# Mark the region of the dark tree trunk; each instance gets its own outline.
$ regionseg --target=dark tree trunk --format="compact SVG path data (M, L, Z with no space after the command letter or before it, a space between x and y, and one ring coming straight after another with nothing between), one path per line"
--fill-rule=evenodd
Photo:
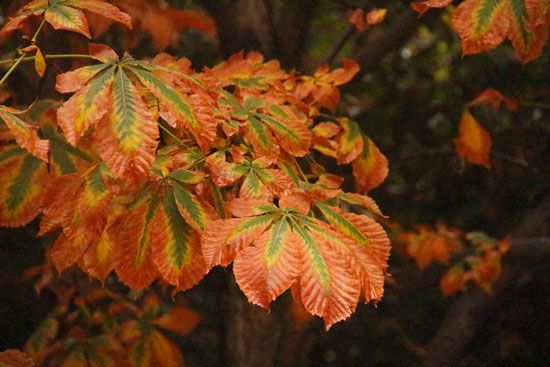
M254 50L262 52L268 58L275 58L281 61L282 65L286 67L300 67L304 53L304 46L309 30L312 17L318 0L238 0L234 1L226 0L205 0L205 6L216 20L219 31L220 48L225 57L242 50Z

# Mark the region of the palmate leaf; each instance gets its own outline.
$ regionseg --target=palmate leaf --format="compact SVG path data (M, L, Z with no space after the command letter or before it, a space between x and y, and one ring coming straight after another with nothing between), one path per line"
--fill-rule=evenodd
M320 202L315 204L327 222L298 213L294 208L280 209L271 204L255 199L237 199L228 206L234 215L244 215L240 218L224 219L210 222L202 236L203 253L209 266L220 265L226 266L233 260L236 280L250 302L268 309L271 301L291 287L294 295L310 313L323 317L327 327L350 316L353 312L361 295L366 302L381 300L390 247L388 238L382 227L370 217L344 212L340 209ZM249 206L254 209L248 210L244 207Z
M216 123L211 119L207 118L208 114L204 115L198 114L195 107L190 103L189 99L170 86L167 82L162 80L151 72L139 67L133 67L131 70L159 101L160 107L160 114L167 122L173 126L180 126L184 127L190 131L203 151L208 151L212 144L216 135ZM181 79L187 77L180 75ZM205 118L198 118L203 115Z
M33 0L18 11L13 18L9 19L0 31L0 38L4 37L13 31L22 27L29 17L43 14L47 22L55 29L61 29L76 32L82 34L88 38L92 38L91 37L87 18L83 10L98 14L102 16L123 24L130 28L132 27L130 16L111 4L102 0Z
M108 241L105 246L113 249L115 270L121 280L133 289L140 289L149 285L159 274L165 280L176 287L176 290L184 290L192 287L206 274L207 268L200 248L200 236L194 226L203 226L211 217L213 210L195 196L189 187L171 178L166 178L136 194L135 202L124 208L107 227Z
M505 39L511 39L516 55L521 62L526 63L541 55L542 51L546 44L548 36L549 15L550 11L546 0L464 0L458 7L453 15L452 21L453 27L460 36L464 54L474 54L486 51L494 48L501 44ZM424 13L430 8L444 7L450 4L451 0L427 0L421 2L411 3L412 7L420 13Z
M10 145L0 146L0 170L1 174L0 185L0 226L7 226L14 227L24 225L33 219L40 211L40 202L45 192L45 188L44 183L49 181L49 174L46 164L41 160L29 154L17 145Z
M191 134L195 139L198 146L205 152L211 148L216 135L216 122L213 117L214 109L201 89L205 87L200 82L174 70L135 60L128 56L119 59L111 49L104 45L90 45L90 54L103 64L84 67L58 76L56 87L58 91L66 93L76 93L58 109L59 124L70 143L76 145L79 139L92 125L95 130L94 139L101 157L116 176L134 178L146 176L153 162L159 136L156 116L152 111L155 107L148 107L144 99L152 96L158 100L160 116L170 124ZM179 90L178 83L189 86L198 93Z

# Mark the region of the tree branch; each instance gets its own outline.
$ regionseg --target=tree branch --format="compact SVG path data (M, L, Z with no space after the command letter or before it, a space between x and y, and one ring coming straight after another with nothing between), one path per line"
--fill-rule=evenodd
M407 8L399 14L388 19L393 19L386 26L379 25L370 32L363 42L359 43L357 47L358 51L354 58L361 66L361 74L367 73L372 71L378 67L384 57L391 52L399 48L409 40L418 26L437 19L439 12L435 11L431 11L420 19L417 13L409 8Z

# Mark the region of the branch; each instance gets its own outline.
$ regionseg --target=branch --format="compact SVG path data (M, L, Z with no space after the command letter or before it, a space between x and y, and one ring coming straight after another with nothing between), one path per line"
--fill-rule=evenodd
M327 55L321 63L322 64L326 63L330 65L345 44L351 37L355 32L355 27L351 22L335 41L327 53Z
M413 162L433 157L455 157L456 153L453 148L447 147L446 148L425 150L405 155L394 157L389 159L390 163L394 165L399 164L413 163ZM506 162L528 169L530 168L529 164L525 161L521 159L510 156L502 152L491 150L490 155L491 159L498 160Z
M522 268L509 265L504 265L503 276L493 286L493 293L489 294L478 288L463 294L451 307L437 332L428 347L428 354L422 365L428 367L443 367L455 365L464 348L474 335L487 312L505 290L512 285L522 272ZM512 241L511 254L520 253L525 250L526 246L533 246L532 240L525 240L525 237L532 237L542 235L548 235L548 223L550 219L550 194L547 194L535 210L525 217L524 221L512 232L512 238L518 238ZM550 245L547 237L542 237L535 242L540 243L544 253L550 253ZM539 258L542 262L545 258Z
M419 18L418 14L410 8L407 8L399 14L393 17L393 20L385 26L380 25L376 27L372 31L358 47L358 51L354 58L361 65L361 75L376 69L386 55L399 48L408 41L420 25L436 20L439 13L438 11L432 11L422 17L422 22Z

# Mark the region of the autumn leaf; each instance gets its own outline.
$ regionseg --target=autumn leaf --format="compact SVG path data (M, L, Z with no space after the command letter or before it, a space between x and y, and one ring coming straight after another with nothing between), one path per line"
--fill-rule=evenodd
M9 145L0 146L0 170L2 173L2 178L0 181L0 225L5 226L14 227L24 225L33 219L40 211L40 206L36 204L41 201L45 191L44 183L48 182L49 176L46 164L37 158L29 154L17 145L11 144Z
M464 284L467 278L465 276L465 271L462 266L453 266L443 276L440 281L440 288L443 296L448 296L452 294L456 293L464 289Z
M498 109L502 106L511 111L515 111L519 109L519 102L513 99L509 98L505 96L499 91L495 89L491 88L487 88L480 93L473 99L468 103L468 107L472 107L485 104L489 105L492 109Z
M385 180L389 172L387 159L370 138L363 136L364 145L361 154L352 163L352 168L355 186L355 190L358 192L365 193L378 186Z
M298 278L299 273L300 255L297 244L300 240L292 230L287 220L281 219L253 241L252 245L248 246L239 253L234 262L234 270L236 281L251 303L256 304L268 309L271 302L291 286Z
M298 99L303 100L307 103L317 107L324 107L334 112L340 100L340 93L337 86L342 85L350 81L359 71L359 64L353 60L349 59L344 59L342 68L338 68L331 71L327 64L320 66L315 72L313 76L302 76L295 89L294 94Z
M154 325L166 330L185 336L190 334L197 326L201 320L201 316L196 312L188 307L184 306L177 306L172 308L167 312L161 315L153 321Z
M302 214L292 207L292 202L288 207L282 208L246 201L251 205L256 206L257 210L247 212L238 205L235 213L249 215L241 218L223 219L209 223L202 237L203 251L208 264L226 266L233 260L236 280L250 302L269 309L269 303L290 287L295 297L301 301L308 312L323 317L327 328L336 322L349 317L354 310L361 294L366 302L379 300L383 293L384 274L389 254L389 242L383 228L373 220L365 216L342 212L339 208L335 208L319 202L315 204L329 223ZM350 272L352 263L356 270Z
M18 350L14 349L11 349L0 352L0 366L5 367L34 367L35 365L32 359L26 354Z
M6 125L18 144L20 146L25 149L31 154L48 163L48 156L50 145L50 141L40 138L38 134L38 126L29 124L17 116L27 112L25 111L21 111L5 106L0 105L0 118Z
M459 133L458 137L454 141L456 152L458 156L468 161L468 162L490 168L489 157L492 141L489 134L478 122L467 109L463 114L460 120Z
M0 30L0 38L5 37L14 30L21 28L26 21L32 16L38 16L43 14L47 22L55 29L59 29L71 31L79 33L91 39L91 36L87 18L84 11L92 12L121 23L131 28L131 20L129 15L121 11L116 7L102 0L33 0L18 11L13 18L9 19Z
M429 10L431 8L442 8L446 7L452 3L452 0L424 0L426 1L414 2L410 4L412 8L416 11L421 14L423 14Z
M515 50L516 55L521 62L526 63L541 55L548 38L548 12L544 5L545 0L467 0L460 3L453 15L452 20L453 27L460 36L464 54L474 54L486 51L494 48L501 44L505 39L510 39ZM452 1L448 0L426 0L426 1L411 3L412 7L421 14L425 13L429 8L439 8L448 6Z
M449 262L451 254L459 249L461 245L458 232L448 229L444 224L438 223L435 230L428 226L423 225L419 225L416 232L407 232L401 234L401 239L406 245L408 255L414 258L421 269L435 261L446 264Z
M161 51L176 43L182 31L189 28L198 30L203 32L210 36L215 36L217 32L215 23L212 17L208 14L199 10L191 10L175 8L171 6L162 0L158 1L146 0L115 0L112 2L132 16L134 26L131 32L135 33L139 31L149 33L156 49ZM130 48L134 47L137 41L130 38ZM96 37L100 36L102 32L95 32ZM100 30L108 28L103 25Z
M104 46L92 45L90 51L102 64L84 67L58 76L56 88L62 92L76 92L58 111L59 124L71 144L76 145L79 139L91 126L95 127L94 137L100 155L114 173L120 177L144 177L152 166L159 136L156 118L145 103L144 94L149 92L157 99L160 109L159 115L173 126L186 130L193 136L201 149L208 152L214 140L217 126L211 115L211 110L202 105L202 97L198 95L203 92L204 86L198 81L190 79L187 75L133 59L128 55L117 61L116 53ZM179 91L176 80L191 86L194 91Z
M35 69L39 77L43 77L46 69L46 61L44 56L42 52L38 47L35 54L35 61L34 66L35 64Z
M339 122L341 129L338 135L336 135L335 140L338 145L338 148L336 153L338 164L348 164L355 160L362 153L364 146L364 142L359 125L356 122L343 117Z
M374 9L369 11L366 15L367 23L370 25L375 25L381 23L385 18L387 13L387 9L383 8L378 8L380 9Z

